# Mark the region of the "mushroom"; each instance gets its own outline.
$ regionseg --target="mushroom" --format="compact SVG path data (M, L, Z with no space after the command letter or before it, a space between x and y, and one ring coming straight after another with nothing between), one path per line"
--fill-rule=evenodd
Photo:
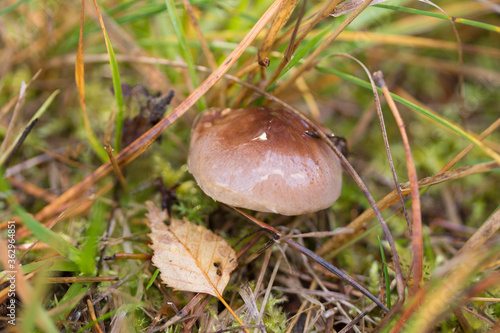
M242 109L212 108L204 111L195 122L192 130L188 162L188 168L204 192L215 200L234 206L264 212L270 212L286 215L299 215L318 211L329 207L340 197L342 169L338 158L325 142L318 138L313 129L295 114L283 108L271 109L260 107L251 107Z

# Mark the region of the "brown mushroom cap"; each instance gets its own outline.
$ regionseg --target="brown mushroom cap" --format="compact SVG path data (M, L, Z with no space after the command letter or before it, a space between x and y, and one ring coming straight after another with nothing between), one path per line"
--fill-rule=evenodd
M214 108L204 111L195 123L192 131L188 161L188 168L204 192L215 200L234 206L264 212L272 212L284 215L298 215L317 211L330 207L340 196L342 169L338 158L325 142L320 139L307 134L306 131L315 131L302 120L288 110L253 107L244 109L230 109Z

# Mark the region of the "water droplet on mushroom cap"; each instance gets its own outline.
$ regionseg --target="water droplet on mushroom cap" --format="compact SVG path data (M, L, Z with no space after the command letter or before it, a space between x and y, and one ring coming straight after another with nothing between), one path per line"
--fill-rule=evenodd
M228 109L214 108L204 111L195 123L192 130L188 163L189 169L204 192L215 200L234 206L264 212L271 212L286 215L298 215L317 211L330 207L340 196L342 169L338 158L325 142L305 133L314 130L294 114L287 110L253 107L242 109Z

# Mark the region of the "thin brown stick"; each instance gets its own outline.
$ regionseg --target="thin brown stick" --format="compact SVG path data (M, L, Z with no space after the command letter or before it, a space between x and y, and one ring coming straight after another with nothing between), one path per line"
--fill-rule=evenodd
M75 198L71 201L55 208L54 214L59 214L58 216L48 220L42 224L46 227L49 228L63 220L82 213L92 206L93 202L99 197L110 191L113 186L112 182L103 186L96 191L93 195L86 195L81 197ZM16 236L17 238L21 238L31 234L31 230L30 230L24 226L17 231ZM4 226L0 225L0 230Z
M391 329L389 333L397 333L401 331L404 326L408 321L410 317L414 312L418 310L419 306L424 299L426 295L427 290L425 288L421 288L416 295L412 298L411 303L405 305L405 310L394 324Z
M6 152L8 147L11 143L11 137L13 136L18 124L18 120L20 116L20 111L24 103L26 95L26 91L34 80L38 77L42 70L39 70L26 85L24 82L21 87L20 91L17 96L16 104L14 109L13 114L8 126L0 147L0 156Z
M488 324L492 326L496 324L495 323L475 312L471 310L464 306L463 306L459 308L482 320Z
M0 108L0 120L1 122L3 118L10 110L16 103L17 99L18 101L19 93L18 93L8 101L5 105Z
M102 292L102 293L92 300L92 304L96 304L109 295L116 289L124 283L145 269L149 263L147 262L146 262L136 268L132 271L130 272L124 277L119 280Z
M61 283L92 283L97 282L95 283L114 281L116 281L120 278L117 276L105 276L85 277L81 277L77 276L75 277L50 277L43 280L41 281L44 283L54 284Z
M5 170L5 176L8 177L15 175L17 175L23 171L40 164L51 160L53 158L47 154L42 154L23 161Z
M42 147L37 147L37 149L52 157L60 162L64 164L70 165L84 170L91 170L93 169L89 166L85 164L79 162L75 160L69 158L56 152L51 151Z
M103 333L100 327L98 321L97 323L97 318L95 313L94 308L90 299L91 298L87 298L87 306L91 319L95 322L94 327L95 330L99 333Z
M115 157L118 165L122 166L126 165L135 159L148 149L155 140L160 136L162 132L177 120L223 76L239 58L274 14L283 0L276 0L262 16L259 20L235 49L231 53L223 63L198 87L181 103L171 113L125 148ZM112 169L110 162L104 164L83 180L69 189L50 204L46 206L36 214L36 219L41 220L48 218L56 211L59 206L81 194L110 173Z
M266 89L278 78L282 71L284 69L291 59L291 55L296 51L298 47L313 28L321 21L328 17L330 12L343 0L330 0L324 4L320 10L318 10L312 21L302 28L301 34L297 40L295 40L295 36L299 30L299 26L302 20L303 19L298 20L292 31L290 33L290 40L289 45L286 50L283 58L277 68L274 72L270 80ZM301 12L304 8L304 3L301 10ZM298 17L302 19L302 14ZM285 36L288 34L287 32Z
M8 179L12 186L22 189L22 191L33 196L41 199L49 203L55 200L57 196L42 188L41 188L34 184L24 180L18 176L13 176L8 178Z
M283 69L286 64L290 61L292 56L296 49L295 40L305 12L305 8L308 0L304 0L301 7L295 24L289 39L289 43L283 54L283 58L278 68L273 75L279 75ZM269 82L274 82L273 80Z
M364 310L360 313L347 324L339 333L347 333L351 329L362 319L371 311L377 306L374 303L370 305Z
M147 260L151 259L152 255L151 254L131 253L116 253L111 256L107 256L102 259L107 260L111 260L128 259L132 259Z
M260 291L266 270L268 269L269 261L273 250L271 246L266 250L263 263L258 276L257 279L254 290L254 297L258 297L257 296Z
M496 161L491 161L489 162L481 163L474 165L464 167L442 173L438 172L435 176L427 177L420 180L418 184L420 188L441 183L448 181L465 177L473 174L485 172L493 170L499 168L500 166ZM403 192L408 193L410 187L409 183L404 183L400 185Z
M409 228L410 232L412 231L411 224L404 202L403 196L401 190L399 186L399 181L396 173L387 135L385 124L380 101L374 80L368 69L362 62L348 54L341 53L339 54L334 54L331 56L339 56L346 57L353 60L359 64L363 69L366 73L369 79L371 85L380 126L388 160L398 196L401 203L405 219ZM391 247L392 251L396 250Z
M109 159L114 171L117 178L124 191L127 192L129 191L128 186L121 170L117 162L116 161L115 156L113 153L113 148L108 144L107 143L104 147L108 155Z
M269 65L268 61L267 56L279 32L286 23L300 0L291 0L289 1L283 2L276 16L273 20L270 27L259 48L258 53L258 63L262 66L266 67Z
M500 163L500 154L495 151L496 150L489 147L493 144L488 144L484 143L480 140L477 139L477 135L475 133L471 133L471 135L468 139L478 147L485 153ZM437 116L440 117L438 113L424 105L399 87L395 91L396 94L405 99L416 104ZM447 129L447 127L443 125L438 122L436 122L437 125ZM454 125L465 132L465 130L458 125L454 124Z

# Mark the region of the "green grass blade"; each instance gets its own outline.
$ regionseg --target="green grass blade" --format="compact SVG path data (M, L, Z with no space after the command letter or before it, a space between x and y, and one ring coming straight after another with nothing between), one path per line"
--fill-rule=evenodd
M105 215L104 207L102 203L97 200L92 209L92 213L90 217L90 225L85 236L86 236L87 240L82 249L82 258L80 266L83 273L89 274L95 272L95 262L94 258L96 257L98 248L98 240L103 231L105 223L104 222L104 213Z
M147 305L145 302L137 302L139 303L129 304L125 304L121 306L117 309L109 311L96 319L96 320L90 322L81 328L77 333L81 333L91 328L94 324L112 317L115 314L121 312L127 313L140 307Z
M114 93L117 106L116 123L114 148L116 153L119 151L124 119L124 102L122 90L121 86L121 82L119 70L114 51L106 31L104 31L105 36L107 45L109 46L108 51L109 58L111 70Z
M18 2L14 3L13 4L8 6L1 10L0 11L0 16L5 14L13 10L23 3L30 0L19 0Z
M73 310L75 306L79 303L82 297L84 296L91 285L90 283L73 283L68 289L63 297L59 300L58 306L65 310L58 311L56 315L59 320L65 320L66 315ZM64 305L69 302L70 304Z
M386 261L385 255L382 244L380 238L381 237L378 237L378 241L382 259L383 263L383 268L385 284L386 292L386 303L388 308L391 309L392 304L391 301L390 284L388 271Z
M496 160L500 159L496 153L490 151L477 139L460 128L444 118L421 107L391 92L391 95L394 100L406 106L424 116L432 120L454 133L473 143L490 156ZM336 70L320 66L316 66L317 69L322 72L337 76L356 85L372 90L372 85L368 82L346 73ZM377 87L378 92L382 94L382 90Z
M12 207L16 213L21 219L26 227L38 238L39 238L41 242L45 243L60 254L73 262L79 264L81 260L81 251L75 247L51 230L47 228L38 221L31 216L22 208L18 204L13 204Z
M451 16L416 9L384 4L378 4L373 6L376 7L392 10L404 12L411 14L415 14L420 15L432 17L463 24L475 27L500 33L500 27L485 23Z
M156 278L160 272L157 268L156 270L152 276L146 287L146 290L150 288L154 282Z
M116 121L115 138L116 138L114 148L117 153L120 148L121 133L123 128L123 122L124 104L119 71L114 51L108 35L106 29L101 13L96 0L93 0L99 19L100 26L104 36L106 48L108 55L110 63L115 98L117 105L118 110L117 111Z
M47 244L61 255L78 264L81 259L81 251L66 241L54 232L43 225L26 212L22 207L18 205L13 196L9 186L5 177L1 176L0 179L0 191L6 195L6 199L8 203L14 211L21 219L26 227L42 242Z
M103 145L91 128L87 128L85 125L85 130L87 141L88 139L89 144L93 151L100 160L105 163L109 161L109 158L104 148L103 149ZM84 115L82 111L82 119L85 118L85 113ZM85 123L85 120L81 120L84 121Z
M59 93L59 90L57 90L52 93L37 111L32 117L25 127L19 134L9 147L8 147L4 153L0 155L0 165L2 165L10 154L12 150L20 139L26 127L30 125L35 119L39 119L45 112Z
M62 258L51 258L44 260L38 261L27 264L21 266L23 274L28 274L42 267L49 272L53 271L68 272L80 272L80 267L76 264L68 259Z
M187 65L189 75L192 82L195 87L199 86L198 78L194 66L194 62L191 53L189 52L188 45L184 31L179 17L177 14L174 1L172 0L165 0L166 5L167 9L173 28L178 40L181 53L183 58ZM204 110L207 108L206 103L203 97L198 100L198 106L200 110Z
M321 40L326 33L330 31L330 29L324 29L323 31L313 38L306 43L302 43L294 53L290 61L287 66L283 69L282 73L279 75L277 79L281 78L285 74L301 60L309 51L313 50L320 44Z

